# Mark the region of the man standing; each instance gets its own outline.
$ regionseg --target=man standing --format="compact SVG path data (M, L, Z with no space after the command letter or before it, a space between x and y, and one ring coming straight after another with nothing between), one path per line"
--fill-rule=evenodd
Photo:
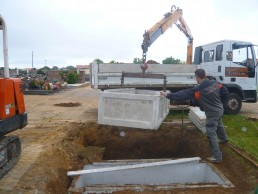
M206 116L206 129L207 135L212 152L212 157L208 158L211 162L222 162L222 154L219 148L217 137L218 137L220 143L227 143L228 141L222 121L223 111L224 113L223 105L222 101L227 97L228 91L226 87L214 80L207 80L205 72L203 69L197 69L195 72L196 79L199 85L193 88L188 89L184 90L174 93L161 91L161 95L175 101L181 101L193 99L197 100L204 111Z

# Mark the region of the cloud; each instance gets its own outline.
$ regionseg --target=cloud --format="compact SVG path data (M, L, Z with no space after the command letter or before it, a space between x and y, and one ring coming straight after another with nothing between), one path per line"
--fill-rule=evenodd
M127 62L132 62L134 57L141 57L142 52L140 46L143 40L142 36L144 32L155 24L166 12L170 11L171 4L171 0L163 0L162 2L146 0L137 1L137 0L126 1L116 0L43 0L34 1L32 0L9 0L0 2L0 13L5 17L8 27L9 55L10 67L31 67L31 52L34 51L34 66L39 67L44 65L46 59L49 66L55 65L62 66L81 64L87 64L91 62L96 58L100 58L106 62L113 60ZM175 0L173 3L183 9L183 16L190 28L194 37L194 46L225 39L232 39L245 40L257 43L258 39L257 35L258 27L253 20L258 16L257 10L258 4L255 0L250 0L248 2L242 2L215 0L208 1L204 0L195 1L187 0ZM172 56L185 61L186 55L187 38L174 25L152 45L147 54L147 58L161 62L165 57ZM0 66L1 64L2 54L0 52Z

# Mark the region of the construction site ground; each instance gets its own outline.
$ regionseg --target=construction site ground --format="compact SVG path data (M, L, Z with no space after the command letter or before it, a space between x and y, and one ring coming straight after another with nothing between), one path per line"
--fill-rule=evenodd
M97 119L98 97L100 91L91 89L89 86L64 90L54 94L41 96L29 95L25 96L26 109L28 113L29 122L27 127L12 134L20 137L22 144L22 153L19 162L5 177L0 180L0 193L23 193L30 194L41 193L62 194L67 193L72 179L66 176L68 170L77 170L82 169L83 165L98 161L113 159L175 158L192 157L198 156L205 160L210 154L207 138L190 124L187 124L183 130L180 125L175 125L167 123L162 125L159 130L155 131L123 128L122 127L102 126L97 125ZM235 188L228 189L220 187L211 188L180 189L168 191L146 191L141 193L165 193L163 194L175 193L252 193L258 182L257 172L257 168L234 152L226 144L221 147L223 154L223 162L215 165L235 186ZM244 104L241 113L250 116L257 117L258 113L258 103L253 104ZM123 191L122 193L131 193L131 191ZM123 136L119 133L123 130Z

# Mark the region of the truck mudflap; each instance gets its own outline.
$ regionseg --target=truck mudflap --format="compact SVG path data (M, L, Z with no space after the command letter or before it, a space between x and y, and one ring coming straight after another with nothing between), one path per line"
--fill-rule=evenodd
M15 165L18 161L20 157L21 153L21 143L18 137L16 136L4 136L0 138L0 179L6 175Z

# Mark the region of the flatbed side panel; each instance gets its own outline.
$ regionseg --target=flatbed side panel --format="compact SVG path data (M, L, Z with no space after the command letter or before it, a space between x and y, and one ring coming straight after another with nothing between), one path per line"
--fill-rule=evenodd
M91 67L91 87L97 89L119 88L124 87L133 87L138 88L142 87L147 88L163 88L163 80L159 79L143 78L124 78L124 86L121 85L122 72L135 73L140 73L141 71L139 64L98 64L94 63ZM165 74L167 78L167 88L187 88L192 87L197 84L195 78L194 73L197 68L199 68L199 65L174 64L173 64L149 64L149 66L145 73L152 74Z
M198 67L197 65L175 64L148 64L148 68L146 71L146 73L187 73L194 72ZM125 64L101 64L97 65L99 66L98 72L101 73L114 73L129 72L136 73L136 72L140 73L141 71L140 64L132 64L129 63Z
M123 87L129 87L133 86L138 88L138 87L142 86L149 87L163 87L163 81L162 79L142 78L127 78L129 77L124 78L124 85L121 85L121 76L123 76L119 73L99 73L98 76L98 80L97 82L99 90L101 86L114 87L114 86L118 88ZM176 74L170 73L172 74L165 74L167 77L167 87L176 87L191 86L195 86L197 83L195 79L194 73Z
M158 84L156 85L126 85L125 88L129 88L144 89L155 90L159 91L163 90L163 85L160 84L159 86ZM185 89L192 88L196 85L167 85L167 90L170 90L174 92L179 91ZM98 89L102 90L111 89L115 89L122 88L122 86L120 85L100 85L99 84Z

